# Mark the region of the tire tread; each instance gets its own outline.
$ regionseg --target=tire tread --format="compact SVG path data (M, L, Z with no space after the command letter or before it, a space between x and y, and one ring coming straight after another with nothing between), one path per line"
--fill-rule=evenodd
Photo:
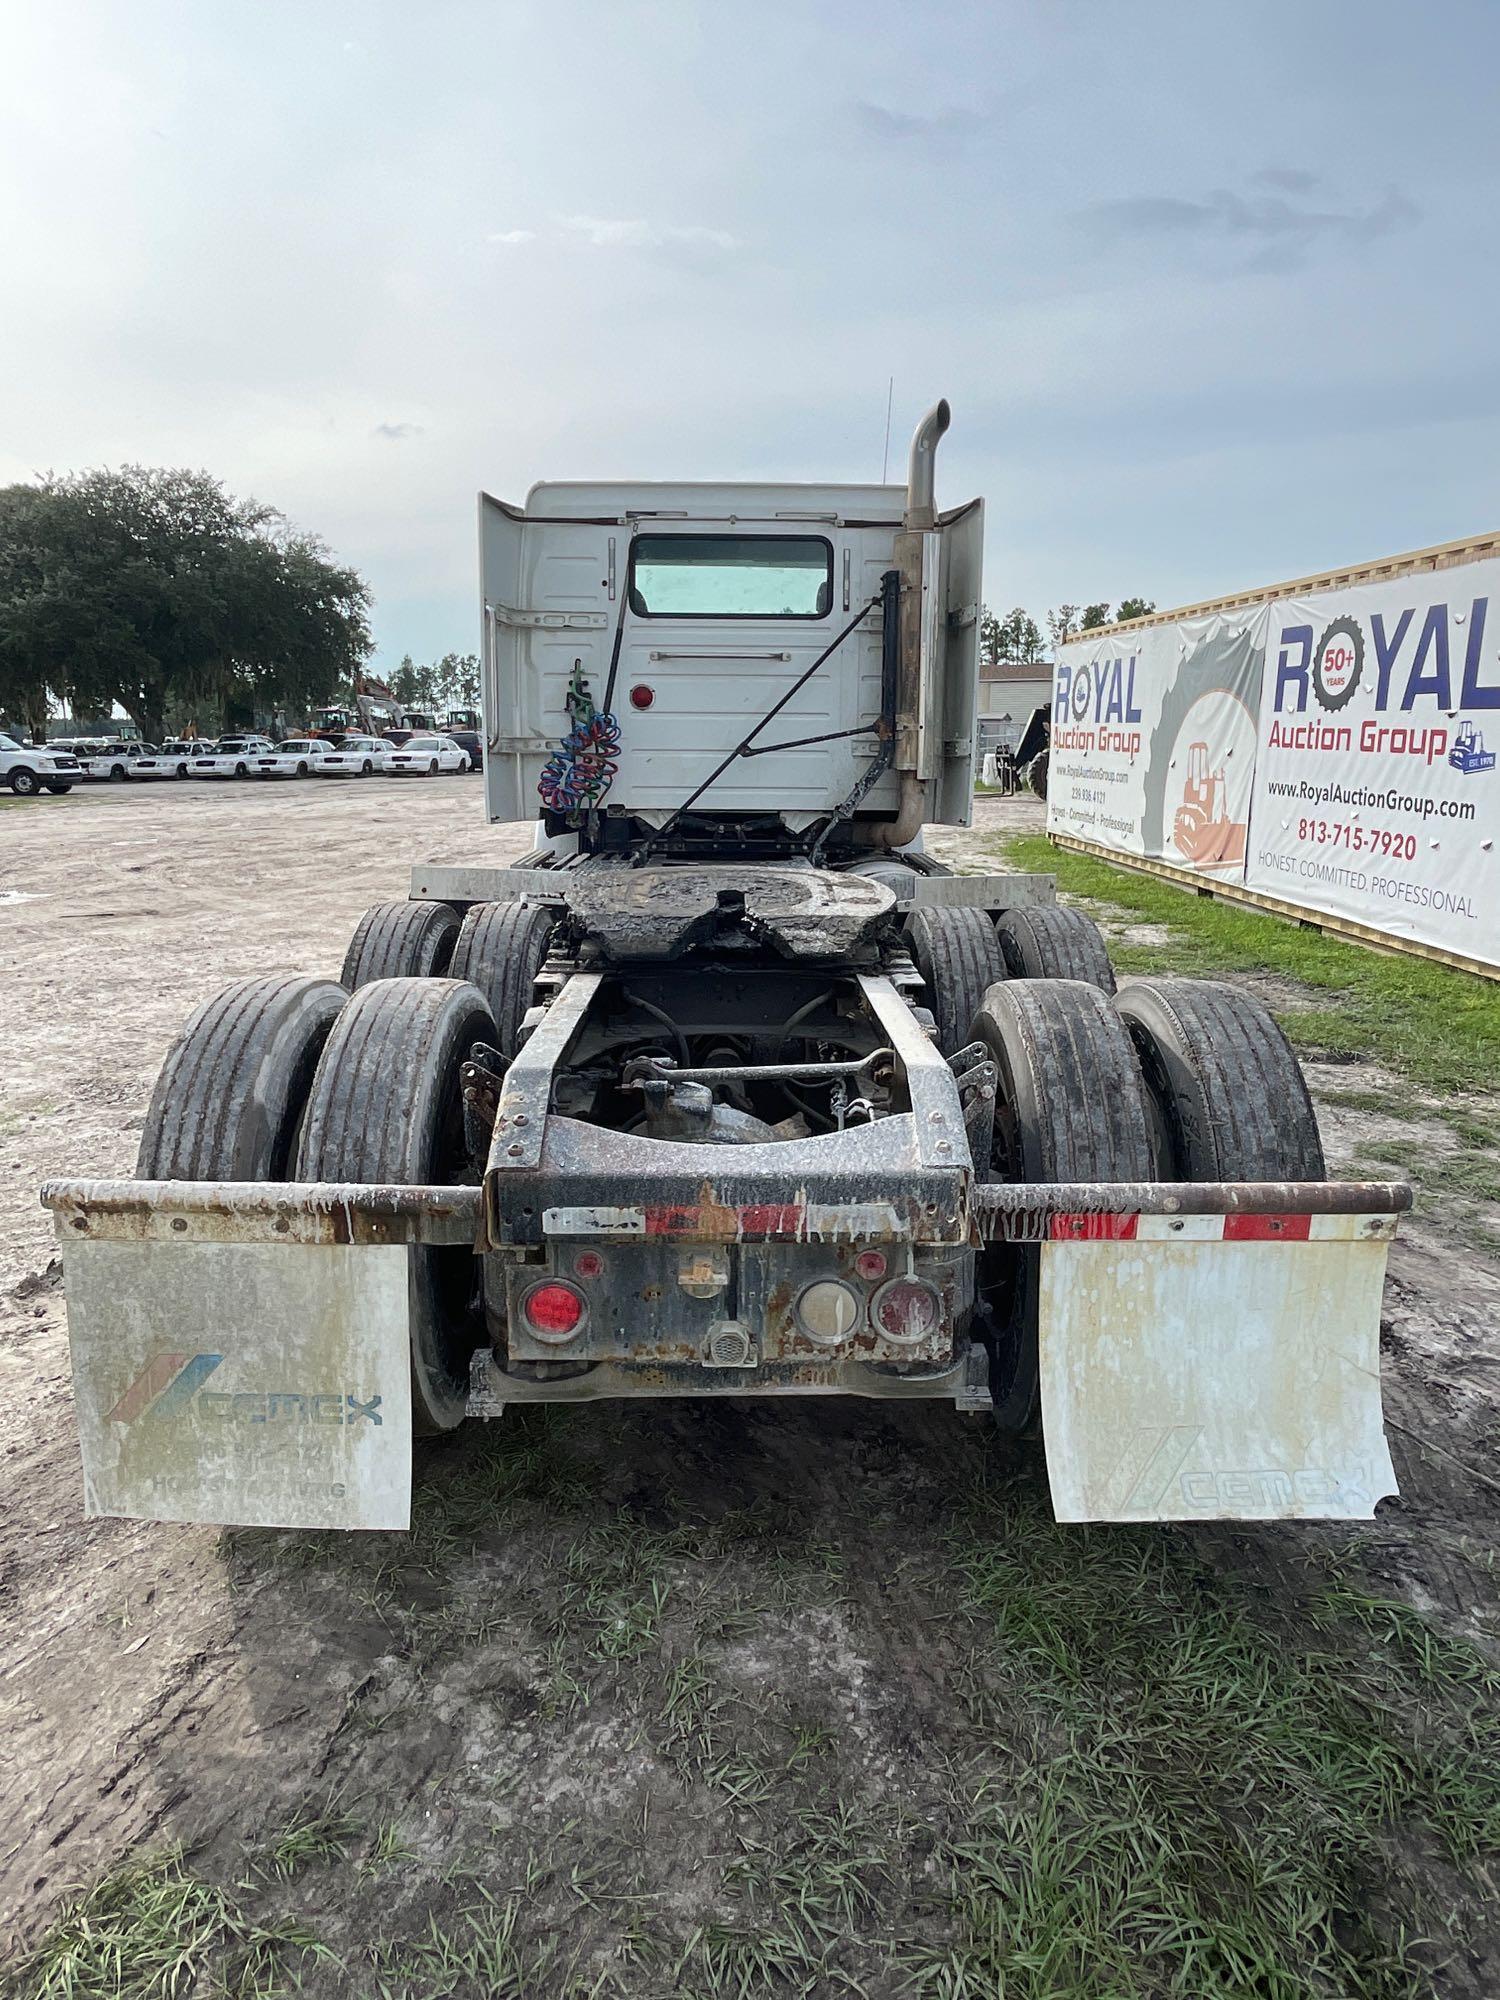
M1188 1181L1324 1180L1326 1166L1312 1102L1299 1064L1280 1026L1256 996L1220 981L1138 980L1124 988L1116 1003L1137 1041L1148 1080L1165 1114L1177 1172Z
M441 976L447 969L459 928L458 914L447 903L426 901L380 903L367 910L356 928L347 951L341 975L343 983L351 992L374 980L401 977Z
M945 1055L955 1054L969 1038L968 1029L989 988L1006 979L1006 968L995 926L987 914L980 909L940 906L913 909L908 920L908 935L926 990L926 999L938 1023L938 1046Z
M1004 911L995 925L1008 971L1012 978L1055 978L1087 982L1110 996L1116 991L1116 979L1101 930L1086 913L1060 904Z

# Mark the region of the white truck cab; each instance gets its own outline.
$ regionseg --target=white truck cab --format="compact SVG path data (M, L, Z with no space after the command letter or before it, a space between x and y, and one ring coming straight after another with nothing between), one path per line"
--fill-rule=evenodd
M553 483L534 485L522 507L480 496L486 801L491 820L516 820L542 810L552 832L563 831L572 795L545 780L574 727L580 692L607 717L608 779L584 842L621 850L644 829L699 831L735 822L765 851L827 843L881 849L911 841L924 821L970 822L983 511L978 499L939 516L932 499L931 456L949 416L938 404L913 441L913 485L901 486ZM902 599L887 619L882 607L893 575Z

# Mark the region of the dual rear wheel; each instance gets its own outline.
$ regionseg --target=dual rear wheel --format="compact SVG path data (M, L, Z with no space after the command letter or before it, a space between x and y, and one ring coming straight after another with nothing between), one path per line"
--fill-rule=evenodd
M364 914L346 955L342 980L282 976L238 980L202 1005L187 1022L164 1063L148 1110L137 1158L138 1179L427 1185L477 1184L483 1167L466 1151L460 1069L477 1043L515 1054L552 924L552 911L519 902L474 906L463 920L443 902L379 904ZM464 1415L471 1353L483 1340L479 1265L467 1248L414 1246L410 1251L412 1421L419 1435L450 1430Z
M1022 1184L1170 1181L1322 1181L1326 1168L1306 1082L1285 1036L1259 1000L1239 989L1214 982L1184 980L1134 981L1112 1001L1095 985L1076 980L1024 978L992 986L973 1019L970 1038L984 1041L996 1065L996 1112L989 1161L975 1164L982 1178ZM1041 1261L1040 1246L1018 1245L988 1250L981 1256L975 1321L990 1351L997 1423L1022 1431L1036 1421L1039 1386L1038 1311Z
M1101 931L1084 912L1068 907L1046 905L1005 911L996 920L977 908L939 905L912 910L907 920L907 938L937 1024L937 1044L944 1054L954 1055L970 1038L969 1028L985 995L994 984L1009 980L1061 979L1086 982L1108 996L1116 992L1116 980Z
M482 993L465 982L439 978L370 980L353 997L334 981L285 977L237 981L196 1011L169 1054L151 1101L138 1155L137 1178L239 1181L310 1181L421 1185L477 1184L480 1168L464 1147L460 1068L473 1044L494 1041L494 1022ZM413 1246L409 1251L413 1428L421 1435L450 1430L464 1415L471 1351L481 1343L477 1262L467 1248Z

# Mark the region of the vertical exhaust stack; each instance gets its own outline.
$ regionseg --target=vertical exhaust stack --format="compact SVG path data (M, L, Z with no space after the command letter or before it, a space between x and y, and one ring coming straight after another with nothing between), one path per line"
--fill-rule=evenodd
M916 426L911 442L902 532L895 539L894 558L901 575L899 656L893 764L901 779L897 817L872 829L871 845L878 850L902 847L916 837L927 814L928 788L918 773L919 743L918 718L924 706L921 659L924 575L923 534L936 529L935 465L936 447L952 421L949 403L946 398L937 401Z
M904 527L909 530L931 529L936 523L935 480L935 459L937 444L950 426L951 410L946 398L939 400L920 421L913 435L910 448Z

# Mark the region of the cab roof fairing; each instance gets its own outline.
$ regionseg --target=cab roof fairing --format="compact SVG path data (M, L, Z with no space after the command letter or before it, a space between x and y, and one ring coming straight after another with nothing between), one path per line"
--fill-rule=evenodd
M486 492L480 496L516 519L590 522L626 525L634 516L669 524L676 520L710 523L752 523L772 529L784 521L789 525L812 520L830 525L867 524L900 528L905 491L899 486L792 483L563 481L534 483L521 509Z

